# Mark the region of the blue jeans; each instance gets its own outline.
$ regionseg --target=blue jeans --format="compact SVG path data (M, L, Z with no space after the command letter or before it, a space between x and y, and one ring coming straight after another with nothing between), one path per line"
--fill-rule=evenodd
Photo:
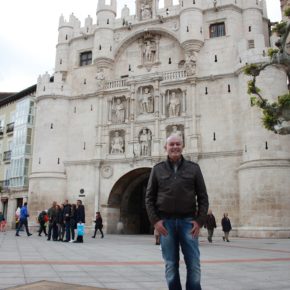
M184 258L187 271L186 286L186 290L201 290L201 286L200 282L201 278L199 245L198 238L194 238L190 232L193 226L191 222L194 218L185 218L181 219L164 219L164 225L168 232L168 236L161 236L162 255L165 262L165 274L169 290L182 290L180 279L179 270L179 259L180 261L179 247L180 245Z

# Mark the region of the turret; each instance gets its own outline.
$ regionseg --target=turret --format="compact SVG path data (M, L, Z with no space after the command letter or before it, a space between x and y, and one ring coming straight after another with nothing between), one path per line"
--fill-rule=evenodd
M68 22L64 19L63 15L61 15L59 21L59 27L58 32L59 30L58 39L58 43L56 48L55 69L56 72L67 71L68 69L68 61L69 43L73 36L73 22L71 17L70 20L72 20Z
M202 46L204 41L203 30L202 31L203 23L202 0L196 0L194 1L181 1L180 8L180 41L183 48L187 51L199 51Z
M111 2L108 6L105 2L105 0L99 0L97 10L97 27L95 31L94 42L94 51L93 58L98 67L110 67L114 60L113 46L114 42L114 31L113 31L116 14L116 0L111 0Z
M264 28L263 21L263 2L256 0L257 1L249 0L244 0L243 3L243 24L244 36L245 38L248 42L248 48L259 48L263 49L265 46Z

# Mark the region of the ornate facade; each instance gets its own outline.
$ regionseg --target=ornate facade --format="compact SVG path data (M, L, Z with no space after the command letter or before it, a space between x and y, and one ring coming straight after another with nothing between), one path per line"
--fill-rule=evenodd
M61 16L53 79L47 74L39 77L37 88L37 115L35 129L32 173L30 177L29 204L32 215L49 206L53 200L62 201L66 198L71 202L81 198L86 207L89 222L95 211L101 210L107 232L114 233L121 227L125 233L148 233L150 229L144 205L144 196L147 182L152 166L166 157L163 147L166 137L173 133L181 135L185 143L184 156L199 163L203 171L210 199L210 206L218 219L224 212L228 212L238 236L289 236L290 212L290 136L277 136L263 129L260 120L260 111L251 107L247 90L247 77L241 72L246 63L259 63L267 60L267 48L270 44L265 1L243 0L212 1L208 0L184 0L174 6L172 0L164 0L164 8L159 8L156 0L137 0L135 15L131 15L127 6L123 8L121 18L116 18L116 0L108 4L103 0L98 1L96 24L90 16L85 20L84 27L73 14L67 21ZM266 70L259 80L269 99L287 91L286 76L280 68L274 67Z

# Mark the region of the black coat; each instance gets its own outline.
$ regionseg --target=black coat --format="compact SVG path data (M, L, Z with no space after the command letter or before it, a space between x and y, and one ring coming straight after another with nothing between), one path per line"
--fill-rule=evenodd
M103 228L102 219L101 217L97 217L95 221L95 229L102 229Z
M83 205L79 205L76 210L76 221L77 223L82 222L80 223L85 223L85 209Z
M229 219L230 218L224 217L221 222L223 231L226 232L230 232L232 228L231 225L231 223Z
M216 221L214 215L211 214L210 216L208 213L206 220L205 227L210 230L214 230L212 229L216 228Z

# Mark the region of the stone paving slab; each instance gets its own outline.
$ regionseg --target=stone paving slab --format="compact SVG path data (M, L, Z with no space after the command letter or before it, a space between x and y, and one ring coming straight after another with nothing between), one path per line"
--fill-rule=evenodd
M73 284L64 283L47 281L40 281L38 282L32 283L20 286L6 288L6 290L55 290L68 290L66 289L75 290L113 290L113 289L85 286Z
M165 270L161 252L159 246L154 245L155 241L153 236L131 235L106 235L104 239L93 239L85 235L83 244L67 243L48 241L43 237L22 235L16 238L14 231L0 233L0 290L23 286L19 289L31 290L30 284L46 281L76 285L84 287L83 289L104 289L127 290L167 290L164 274ZM290 290L290 239L250 239L232 238L230 243L223 242L220 237L215 237L212 244L208 243L205 237L201 237L200 241L202 284L202 290ZM180 270L182 285L185 285L186 275L185 263L181 261Z

